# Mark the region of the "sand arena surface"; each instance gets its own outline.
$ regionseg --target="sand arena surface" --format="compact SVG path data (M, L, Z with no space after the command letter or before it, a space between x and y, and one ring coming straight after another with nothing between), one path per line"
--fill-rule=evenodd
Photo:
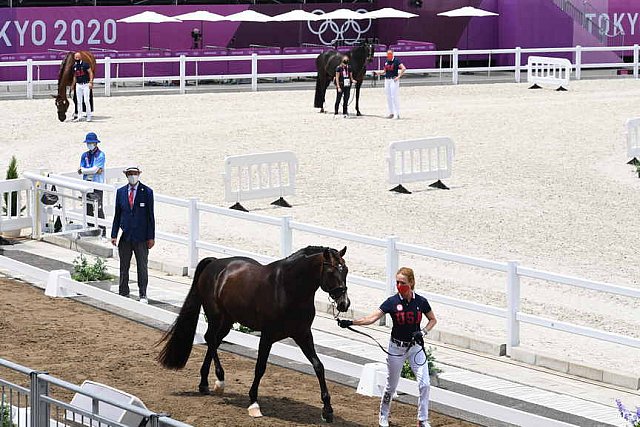
M97 132L109 166L138 163L144 171L141 179L159 193L185 198L191 196L225 207L221 174L224 156L279 150L294 150L299 160L297 195L289 198L293 209L271 208L266 200L245 203L251 210L268 215L290 215L297 221L378 237L397 235L401 241L457 253L503 261L519 260L523 265L637 288L640 274L637 207L640 203L640 181L627 164L623 124L627 118L637 116L640 87L632 80L572 81L569 92L529 91L524 83L400 88L402 121L387 120L383 89L365 87L360 102L365 117L344 120L314 110L312 90L247 93L225 93L97 98L94 123L58 123L53 100L0 101L0 110L5 113L0 124L0 171L13 153L18 157L21 170L40 166L59 171L76 170L83 146L85 132ZM640 311L636 300L535 281L521 281L524 312L640 337ZM456 144L453 177L446 180L451 191L430 190L426 182L409 184L412 196L390 193L385 160L389 142L430 136L450 136ZM504 307L506 275L449 263L403 256L399 262L416 268L419 289ZM587 364L640 373L640 367L628 363L640 359L640 352L524 325L521 344ZM202 239L278 256L279 237L275 228L202 214ZM505 321L434 305L442 329L504 342ZM347 258L352 273L382 279L385 264L384 251L350 243ZM185 233L187 223L185 210L157 206L158 223L163 230ZM355 308L367 311L376 307L383 298L382 292L355 288L350 291ZM160 242L150 256L180 263L186 262L186 249ZM294 248L317 243L341 248L344 242L294 233ZM331 110L334 92L328 91L328 105Z
M227 352L220 352L220 358L225 370L225 394L221 396L201 396L197 391L199 371L205 352L202 346L195 346L184 370L173 371L162 368L154 359L160 350L153 345L163 336L159 331L101 310L70 300L54 299L44 296L42 291L26 284L0 277L0 335L12 338L4 341L0 357L33 369L45 370L55 377L77 384L87 380L100 382L135 395L152 411L169 413L176 419L197 427L250 426L286 426L321 425L320 417L322 405L318 383L315 377L269 364L259 389L259 401L264 417L252 420L247 414L248 394L253 378L255 361ZM328 382L335 418L333 426L353 427L374 425L377 419L379 399L357 395L352 388ZM415 406L394 402L392 409L392 426L414 425L417 410ZM475 425L430 411L431 424L435 427L471 427ZM0 368L1 377L25 386L25 376ZM74 397L70 394L60 394L61 388L51 387L54 396L68 402ZM210 385L215 379L213 367L210 376Z

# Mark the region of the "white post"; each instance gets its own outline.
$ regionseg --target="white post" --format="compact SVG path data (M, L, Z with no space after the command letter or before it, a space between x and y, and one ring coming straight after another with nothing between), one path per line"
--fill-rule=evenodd
M389 236L386 240L386 291L387 295L393 295L395 292L395 287L396 283L395 279L398 268L399 260L399 254L396 248L397 236ZM386 316L381 319L380 325L391 325Z
M26 86L27 84L26 90L27 98L29 99L33 99L33 60L31 59L27 59L26 78Z
M452 60L452 81L454 85L458 85L458 66L459 68L458 59L458 49L454 47L453 51Z
M111 58L109 57L105 57L104 68L104 94L107 98L111 96Z
M634 44L633 49L633 63L634 61L633 68L633 74L635 79L638 79L639 63L639 46L638 44Z
M191 275L197 266L199 259L199 250L197 246L197 240L199 240L200 234L199 236L200 216L199 211L197 206L199 199L195 197L191 197L189 200L188 214L189 218L189 224L188 235L189 239L188 256L189 263L188 267Z
M281 234L281 243L280 241L281 256L284 258L292 253L292 230L290 226L291 217L289 216L282 217Z
M251 79L251 83L252 91L257 91L258 68L257 54L256 53L252 53L251 58L251 72L252 76Z
M184 55L180 55L179 61L180 83L180 94L185 94L186 92L186 56Z
M514 61L515 69L515 81L516 83L520 83L521 79L521 48L516 46L515 51L515 57Z
M576 80L580 80L581 78L581 60L582 48L579 44L577 47L576 45L575 66L575 76Z
M519 329L520 325L517 315L520 309L520 281L517 272L518 263L515 261L508 261L507 282L507 356L511 356L511 349L518 346L520 343L520 333Z

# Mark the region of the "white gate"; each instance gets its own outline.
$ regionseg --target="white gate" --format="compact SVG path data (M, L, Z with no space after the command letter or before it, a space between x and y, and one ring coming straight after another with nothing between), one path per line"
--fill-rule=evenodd
M390 190L410 195L410 192L403 185L404 183L434 179L438 180L428 186L443 189L449 189L441 180L450 177L452 173L452 164L455 150L453 141L448 137L434 137L422 139L391 142L389 146L388 165L388 182L397 186Z
M279 206L291 207L282 196L295 195L295 179L297 167L297 160L294 153L290 151L278 151L265 153L231 156L225 158L225 171L223 175L225 190L225 200L231 202L237 202L230 208L247 211L239 202L243 201L271 197L280 197L271 204Z
M627 120L625 125L626 129L627 147L627 156L631 159L627 164L638 164L640 161L640 118L632 118Z
M571 73L572 65L569 60L562 58L558 58L534 56L528 57L527 72L527 81L533 85L529 88L540 88L540 85L547 85L556 87L556 90L563 91L568 88Z
M0 233L14 232L16 235L24 228L31 228L33 225L33 220L31 207L32 205L31 200L33 187L30 179L12 179L10 180L4 180L0 181Z

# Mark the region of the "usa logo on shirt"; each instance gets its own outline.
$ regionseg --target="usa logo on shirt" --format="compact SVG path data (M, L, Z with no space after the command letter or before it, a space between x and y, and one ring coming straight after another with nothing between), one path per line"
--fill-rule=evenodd
M398 304L396 308L398 312L399 311L403 311L403 307L402 304Z

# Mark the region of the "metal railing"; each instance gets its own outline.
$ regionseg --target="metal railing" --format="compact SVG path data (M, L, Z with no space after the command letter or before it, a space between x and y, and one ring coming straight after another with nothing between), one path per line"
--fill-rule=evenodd
M303 59L315 59L318 54L298 54L260 55L255 53L251 55L228 56L188 57L184 55L177 57L153 58L106 58L97 60L98 64L104 64L104 76L94 80L103 85L104 96L111 96L112 88L122 83L141 82L143 87L148 82L178 82L178 85L163 86L163 90L174 91L184 95L187 91L187 81L199 82L203 81L250 80L251 91L257 91L260 79L277 79L313 77L317 74L315 70L292 72L267 73L258 71L258 63L270 61L287 61ZM434 57L435 68L411 68L407 70L408 74L434 73L439 75L450 74L450 83L458 84L461 73L487 73L488 77L493 72L512 72L514 81L520 83L521 73L526 70L526 59L522 55L537 54L565 54L571 60L576 80L580 80L584 69L597 69L632 70L634 79L638 78L639 57L640 47L636 44L632 46L613 46L542 48L489 49L397 52L400 57ZM0 62L0 68L26 68L26 80L2 81L1 85L26 87L26 97L30 99L34 97L34 89L40 86L57 85L57 80L41 80L37 77L40 67L49 66L59 67L59 60L37 61L29 59L25 61L10 61ZM224 62L250 62L250 72L238 74L198 74L197 64ZM178 65L178 73L152 76L145 75L145 64L165 63ZM139 76L123 77L111 75L112 64L116 69L123 64L141 64L141 70ZM461 67L459 59L461 55L488 58L487 66ZM595 54L609 52L615 54L618 60L614 62L589 62L584 60L585 54ZM497 55L512 56L514 65L491 66L491 58ZM187 65L193 63L195 67L195 73L187 75ZM621 56L632 58L632 62L622 62ZM381 59L386 53L378 52L374 56Z
M521 324L526 323L640 349L640 339L601 330L563 322L522 312L520 308L521 278L536 279L611 294L640 299L640 289L626 287L569 276L521 266L515 261L504 262L468 256L401 242L394 236L383 238L374 237L322 227L295 221L289 216L278 218L252 213L247 213L200 202L197 198L184 199L156 194L155 202L185 209L187 221L186 233L180 234L157 229L156 238L186 247L188 253L186 261L191 272L196 267L202 250L234 256L248 256L263 262L270 262L277 258L200 239L201 226L200 221L202 214L214 214L278 228L280 256L285 257L293 252L294 231L335 239L385 250L385 261L384 280L349 275L349 283L385 291L389 295L395 293L395 274L399 266L400 255L408 255L440 260L474 267L504 274L504 292L506 296L506 307L498 307L433 293L424 293L431 301L459 309L481 313L505 319L505 339L508 355L512 347L519 346ZM105 191L104 198L115 197L116 186L86 182L87 186L99 187ZM78 179L67 178L66 185L64 179L57 178L60 187L77 185ZM110 217L100 222L107 227L111 226ZM40 237L38 230L34 230L34 237Z
M137 415L143 419L148 420L147 425L151 427L161 427L165 426L180 427L190 427L190 425L177 421L164 414L159 414L144 408L121 402L93 393L73 384L49 375L45 372L28 368L4 359L0 358L0 367L25 376L25 382L29 382L29 387L25 387L0 378L0 425L31 426L66 426L80 421L80 425L115 427L123 427L123 424L99 415L100 404L106 404ZM54 397L51 390L55 388L89 397L91 401L91 410L67 403ZM4 417L8 416L9 420Z

